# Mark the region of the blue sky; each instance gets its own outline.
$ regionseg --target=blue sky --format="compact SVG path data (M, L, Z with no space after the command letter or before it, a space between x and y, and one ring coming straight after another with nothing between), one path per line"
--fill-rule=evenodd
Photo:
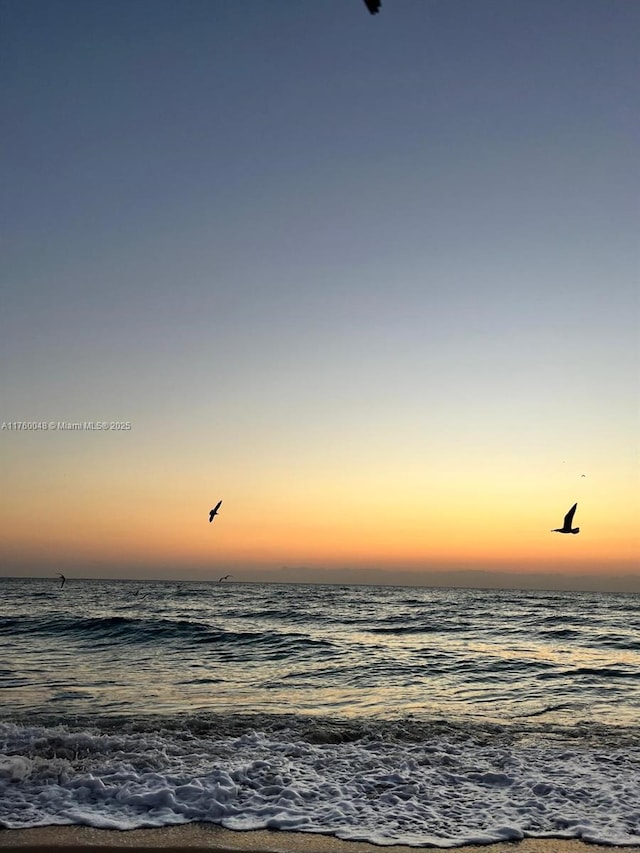
M368 503L371 493L390 495L417 524L380 543L386 565L393 565L394 543L410 537L415 565L445 565L447 548L419 534L422 497L451 484L449 516L487 491L497 538L514 505L549 503L551 525L575 498L565 470L596 472L590 529L615 529L619 552L605 536L570 560L591 567L607 552L624 573L637 566L638 452L638 49L640 6L623 0L566 2L385 0L381 14L371 17L360 0L203 2L39 2L3 0L2 13L2 111L5 118L3 275L1 333L2 420L124 420L134 425L128 436L0 435L9 485L7 574L18 564L32 567L48 551L63 560L75 552L81 504L108 518L117 496L131 495L122 566L149 533L136 514L161 485L170 491L158 517L175 517L175 495L192 495L197 505L230 494L235 515L247 515L215 564L352 563L365 528L345 521L381 509ZM24 538L37 495L64 482L54 540ZM255 498L273 501L283 521L275 543L260 526ZM310 518L341 494L340 514L319 529L297 513L308 499ZM114 530L95 529L83 547L97 559ZM167 546L177 566L189 531L182 526ZM459 566L474 563L472 545L449 556ZM186 549L185 562L202 567L203 552ZM82 488L89 471L94 492Z

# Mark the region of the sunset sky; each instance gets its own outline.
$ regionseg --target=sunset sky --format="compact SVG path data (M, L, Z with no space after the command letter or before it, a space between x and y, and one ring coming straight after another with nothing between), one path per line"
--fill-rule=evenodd
M640 591L640 404L639 205L640 3L617 0L386 0L379 15L371 16L359 0L1 0L3 247L0 317L0 449L2 470L0 574L207 579L229 570L240 580L357 580L362 582L457 583L464 572L499 572L499 584L518 586L524 574L626 577L621 587ZM123 431L19 430L6 425L21 422L130 422ZM578 536L550 533L576 500ZM209 525L208 510L221 498L221 514Z

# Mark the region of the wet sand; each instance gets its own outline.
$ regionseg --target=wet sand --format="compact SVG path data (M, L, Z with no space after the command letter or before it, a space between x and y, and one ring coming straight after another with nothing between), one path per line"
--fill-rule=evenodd
M234 832L214 825L195 823L171 827L125 831L104 830L77 826L59 826L20 830L0 830L0 849L5 853L51 853L89 850L94 853L133 848L142 853L182 853L303 853L414 853L418 850L452 850L456 853L614 853L620 851L640 853L640 846L615 847L589 844L573 839L526 839L519 841L451 848L420 848L404 846L379 846L357 841L342 841L331 836L307 833L267 831Z

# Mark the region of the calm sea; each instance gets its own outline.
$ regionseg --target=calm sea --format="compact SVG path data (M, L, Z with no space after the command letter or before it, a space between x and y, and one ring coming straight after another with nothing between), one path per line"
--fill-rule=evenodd
M315 832L388 844L452 846L534 836L574 837L620 845L640 843L640 596L619 594L430 589L354 586L99 581L69 579L62 590L57 579L0 579L0 826L12 828L63 823L126 829L208 820L236 830L263 828Z

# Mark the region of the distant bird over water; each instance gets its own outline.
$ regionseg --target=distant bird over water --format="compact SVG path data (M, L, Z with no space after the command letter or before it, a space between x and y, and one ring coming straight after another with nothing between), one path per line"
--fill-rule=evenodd
M216 515L217 514L222 502L222 500L220 500L213 509L210 510L209 518L209 522L211 523Z
M552 532L555 532L576 534L580 532L580 527L572 528L572 523L573 519L577 506L577 501L567 513L564 518L563 527L552 530Z
M60 590L61 589L64 587L64 586L66 579L64 575L60 573L58 573L57 577L61 578Z
M366 6L369 11L372 15L376 14L380 11L381 5L381 0L364 0Z
M219 578L218 583L220 583L229 578L233 577L233 575L229 574L225 576Z

